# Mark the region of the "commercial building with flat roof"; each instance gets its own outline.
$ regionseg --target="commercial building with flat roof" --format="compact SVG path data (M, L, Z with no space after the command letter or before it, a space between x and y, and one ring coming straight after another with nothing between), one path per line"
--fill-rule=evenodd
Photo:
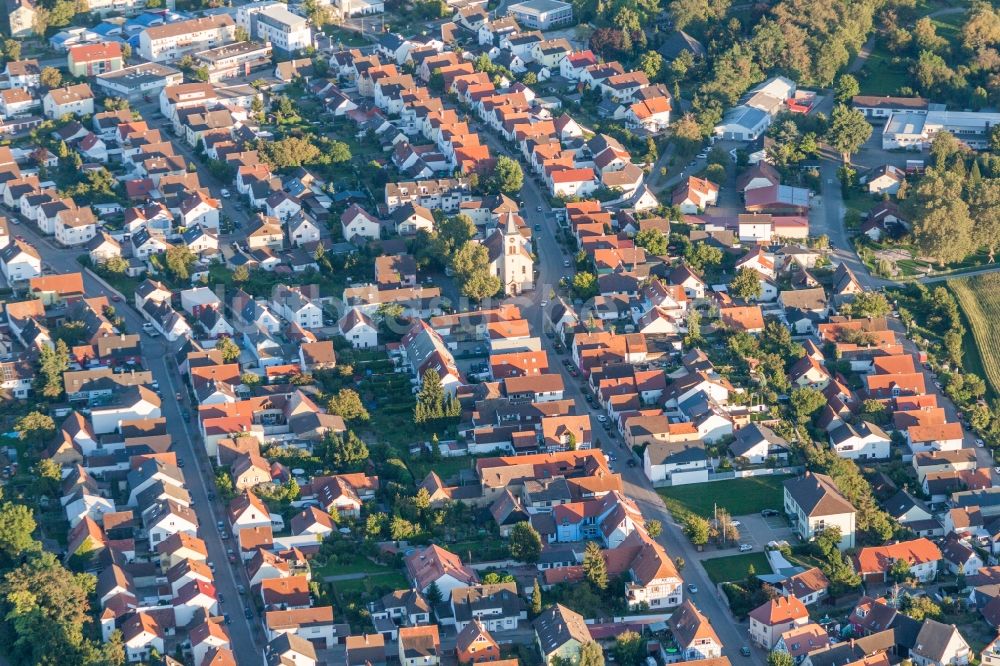
M531 29L543 30L573 24L573 9L571 4L558 0L528 0L509 6L508 13L516 19L521 26Z
M883 129L882 138L883 149L903 148L913 150L927 150L937 132L945 131L949 132L972 149L981 150L988 147L990 134L993 128L1000 124L1000 113L931 110L924 114L910 111L892 114Z

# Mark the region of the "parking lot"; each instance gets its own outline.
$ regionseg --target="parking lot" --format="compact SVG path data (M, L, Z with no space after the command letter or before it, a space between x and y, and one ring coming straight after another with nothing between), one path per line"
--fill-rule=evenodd
M769 542L784 540L794 544L797 540L784 515L768 517L763 517L759 513L737 517L741 524L739 528L741 538L739 542L752 544L755 550L762 550Z

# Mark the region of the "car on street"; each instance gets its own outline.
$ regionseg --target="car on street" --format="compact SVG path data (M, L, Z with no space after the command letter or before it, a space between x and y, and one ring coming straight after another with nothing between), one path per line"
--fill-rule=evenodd
M543 209L542 206L537 206L536 209L537 212L542 212Z
M742 525L740 521L738 520L731 520L730 525L733 527L738 528Z
M565 261L564 259L563 265L564 267L569 268L571 265L570 261L567 258Z
M984 447L984 441L978 438L975 440L976 446L981 448Z
M185 465L184 459L179 457L177 459L177 467L182 469Z
M541 307L543 307L543 308L548 306L548 301L544 299L540 302Z
M231 549L227 549L227 554L228 558L231 563L235 563L236 561L236 555L233 549L229 548Z
M220 532L220 538L223 540L228 540L229 538L229 534L228 532L224 530Z
M694 584L688 584L687 588L689 593L694 594L698 592L698 587Z
M537 224L537 222L534 226L534 230L537 231L541 231L541 224Z
M225 529L225 524L224 522L220 520L221 521L217 521L217 527L220 531Z
M224 620L226 625L231 625L231 619L229 615L228 614L224 614Z
M753 549L753 545L748 543L742 543L739 547L739 552L747 552Z
M245 595L246 593L246 589L242 584L238 584L240 585L237 585L237 590L240 595Z
M607 422L608 418L605 414L601 414L597 416L598 421L602 423Z
M750 646L745 645L740 648L740 652L742 656L747 657L751 656L751 651L749 647Z
M220 192L222 197L225 198L230 198L230 193L228 189L224 188L222 188Z
M224 596L220 591L217 596L217 600L221 605L224 601Z
M637 466L637 462L634 458L630 458L628 461L628 466L632 467L636 467Z
M764 509L759 513L763 517L769 517L778 516L779 512L773 509Z
M708 153L706 152L702 152L697 155L697 159L706 159L708 155Z
M249 620L253 618L253 613L250 607L246 606L244 609L245 618Z
M182 411L182 415L185 421L189 421L191 416L190 412L186 409Z
M997 472L995 473L1000 474L1000 466L996 466L998 467L994 467L994 472Z
M119 294L116 294L112 295L111 300L114 302L122 302L122 298Z

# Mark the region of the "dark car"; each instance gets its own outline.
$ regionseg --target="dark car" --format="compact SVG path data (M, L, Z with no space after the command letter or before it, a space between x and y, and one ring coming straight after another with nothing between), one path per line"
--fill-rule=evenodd
M228 614L224 614L224 620L226 625L231 625L231 619L229 615Z
M252 619L253 617L253 613L250 607L246 606L244 609L244 612L246 619Z
M760 512L762 517L771 517L778 516L779 512L773 509L764 509Z
M184 459L179 457L177 459L177 466L178 468L182 468L185 466Z
M634 458L630 458L628 461L628 466L633 467L637 466L637 462Z

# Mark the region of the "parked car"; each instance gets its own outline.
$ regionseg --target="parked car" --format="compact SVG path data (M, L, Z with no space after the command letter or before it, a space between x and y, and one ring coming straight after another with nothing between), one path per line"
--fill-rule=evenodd
M744 543L739 545L739 552L747 552L753 549L753 545L748 543Z
M689 593L694 594L698 592L698 587L694 584L688 584L687 588Z
M748 657L751 656L751 652L749 646L745 645L740 648L740 652L742 656Z
M779 512L773 509L765 509L760 512L762 517L769 517L778 516Z

